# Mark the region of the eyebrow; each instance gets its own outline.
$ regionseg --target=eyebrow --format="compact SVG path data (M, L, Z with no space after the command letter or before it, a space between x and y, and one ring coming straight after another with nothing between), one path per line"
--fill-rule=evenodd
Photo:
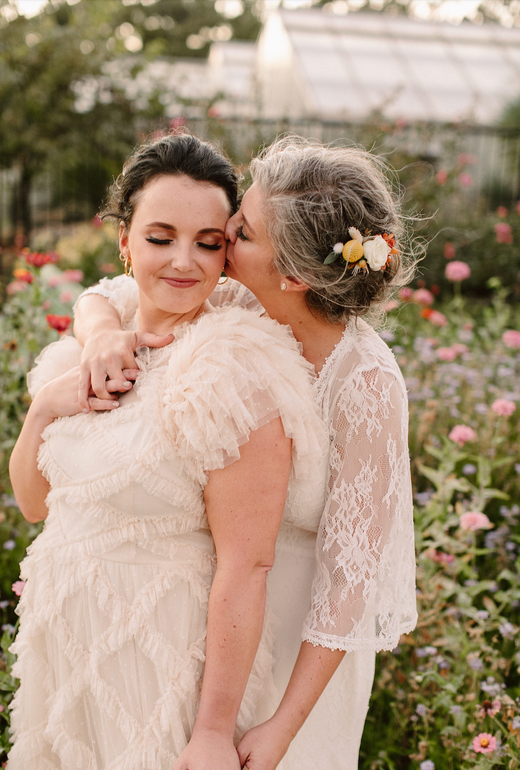
M175 233L178 229L174 226L166 223L158 222L153 222L148 224L148 227L158 227ZM200 230L199 229L198 234L207 234L216 233L224 235L224 231L219 228L204 228Z

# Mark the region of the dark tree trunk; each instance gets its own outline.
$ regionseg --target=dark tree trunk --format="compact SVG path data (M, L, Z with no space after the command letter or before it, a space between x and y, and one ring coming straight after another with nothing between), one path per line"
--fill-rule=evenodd
M32 180L32 172L25 163L21 166L19 178L14 187L13 194L11 212L11 218L13 229L15 236L21 233L24 237L25 246L29 243L32 227L30 203L30 196Z

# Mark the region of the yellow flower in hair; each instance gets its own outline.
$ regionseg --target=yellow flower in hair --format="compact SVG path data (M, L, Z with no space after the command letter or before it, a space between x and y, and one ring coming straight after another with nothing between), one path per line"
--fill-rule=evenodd
M362 243L358 240L349 240L344 246L342 251L342 255L346 263L354 263L361 259L364 254L364 248Z

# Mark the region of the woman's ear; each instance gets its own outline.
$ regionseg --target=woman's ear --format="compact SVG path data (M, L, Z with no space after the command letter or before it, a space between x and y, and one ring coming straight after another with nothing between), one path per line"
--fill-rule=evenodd
M119 245L120 251L123 257L129 256L128 237L128 231L126 227L124 222L120 222L119 227Z
M308 285L304 282L299 279L292 277L288 276L284 276L283 280L286 285L286 291L301 292L308 291L309 289Z

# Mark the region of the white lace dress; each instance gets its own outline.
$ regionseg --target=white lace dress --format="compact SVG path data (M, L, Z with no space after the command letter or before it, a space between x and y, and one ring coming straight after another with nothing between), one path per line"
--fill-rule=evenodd
M283 530L316 531L323 504L328 447L325 431L312 402L310 367L301 359L298 346L286 329L258 314L237 307L216 309L176 330L176 340L165 349L140 349L136 360L142 372L131 392L122 396L119 410L58 419L45 429L38 464L50 482L49 513L42 534L32 543L21 570L27 582L19 605L20 629L12 649L18 657L13 674L21 679L12 714L14 745L8 761L9 770L169 770L189 740L196 715L204 664L207 602L215 567L214 547L202 498L208 472L234 461L250 432L279 415L293 443L291 474ZM277 697L273 673L273 621L269 613L237 722L237 737L272 709ZM70 336L48 347L31 377L31 391L79 362L80 346Z
M268 580L268 608L274 618L274 700L264 691L257 701L257 720L271 715L288 682L302 639L331 649L345 650L347 654L278 768L283 770L357 770L358 753L374 675L375 652L396 648L400 635L411 631L416 624L415 569L412 498L407 438L407 396L404 382L392 352L368 324L361 320L351 322L314 383L314 400L329 430L330 462L326 475L326 499L317 527L308 527L299 519L301 500L288 500L290 526L283 523L278 537L275 564ZM136 283L122 276L87 291L107 296L127 324L137 305ZM262 312L252 293L231 280L211 296L215 307L240 306Z

